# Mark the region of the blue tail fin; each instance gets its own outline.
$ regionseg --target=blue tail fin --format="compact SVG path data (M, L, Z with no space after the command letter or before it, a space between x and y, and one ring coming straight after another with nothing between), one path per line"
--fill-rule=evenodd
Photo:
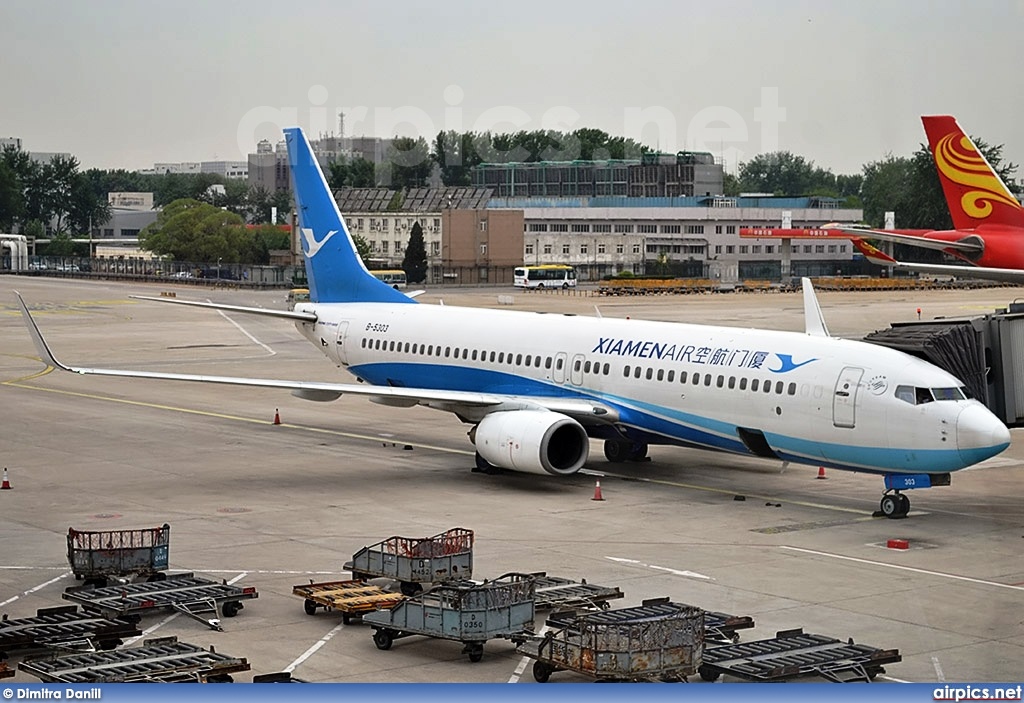
M311 300L315 302L366 302L411 303L415 301L371 275L360 258L321 169L301 128L285 128L288 153Z

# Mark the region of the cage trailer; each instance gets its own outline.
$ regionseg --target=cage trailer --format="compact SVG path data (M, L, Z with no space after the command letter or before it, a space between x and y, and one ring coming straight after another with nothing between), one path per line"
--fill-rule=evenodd
M471 529L453 528L431 537L417 538L393 536L380 542L360 549L343 568L350 571L354 580L366 580L378 577L389 578L400 582L401 593L409 597L423 590L423 585L472 579L474 533Z
M464 646L463 651L472 663L482 660L484 643L493 638L506 638L515 642L524 640L532 633L535 613L534 582L529 574L510 573L479 584L466 581L440 585L402 601L389 610L382 610L364 614L362 620L374 628L373 641L379 650L389 650L396 639L418 635L461 642Z
M67 536L67 559L76 579L85 581L87 585L106 586L110 579L137 576L143 576L156 580L161 579L169 564L169 550L170 526L165 523L162 527L107 531L82 531L69 528Z

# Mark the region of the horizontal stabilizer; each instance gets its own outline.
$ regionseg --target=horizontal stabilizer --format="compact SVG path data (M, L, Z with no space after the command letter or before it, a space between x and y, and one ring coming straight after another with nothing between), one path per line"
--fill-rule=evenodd
M241 306L199 301L180 300L175 298L156 297L132 295L128 298L158 302L192 306L234 312L259 315L312 322L317 322L317 316L313 313Z

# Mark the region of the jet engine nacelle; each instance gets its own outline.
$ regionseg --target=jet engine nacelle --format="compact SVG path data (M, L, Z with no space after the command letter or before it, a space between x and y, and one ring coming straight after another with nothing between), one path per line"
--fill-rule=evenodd
M569 475L576 473L584 464L588 457L589 440L583 427L570 417L556 412L536 410L517 410L497 412L486 415L476 427L474 436L477 453L492 465L511 470L540 474Z

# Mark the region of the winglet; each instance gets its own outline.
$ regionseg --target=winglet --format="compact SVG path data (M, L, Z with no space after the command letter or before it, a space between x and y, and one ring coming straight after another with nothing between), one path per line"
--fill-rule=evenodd
M810 279L805 277L801 279L803 295L806 334L811 336L826 337L830 336Z
M55 358L42 336L23 299L18 291L14 291L19 303L24 321L39 355L43 362L53 367L62 369L66 371L76 372L76 369L64 365Z

